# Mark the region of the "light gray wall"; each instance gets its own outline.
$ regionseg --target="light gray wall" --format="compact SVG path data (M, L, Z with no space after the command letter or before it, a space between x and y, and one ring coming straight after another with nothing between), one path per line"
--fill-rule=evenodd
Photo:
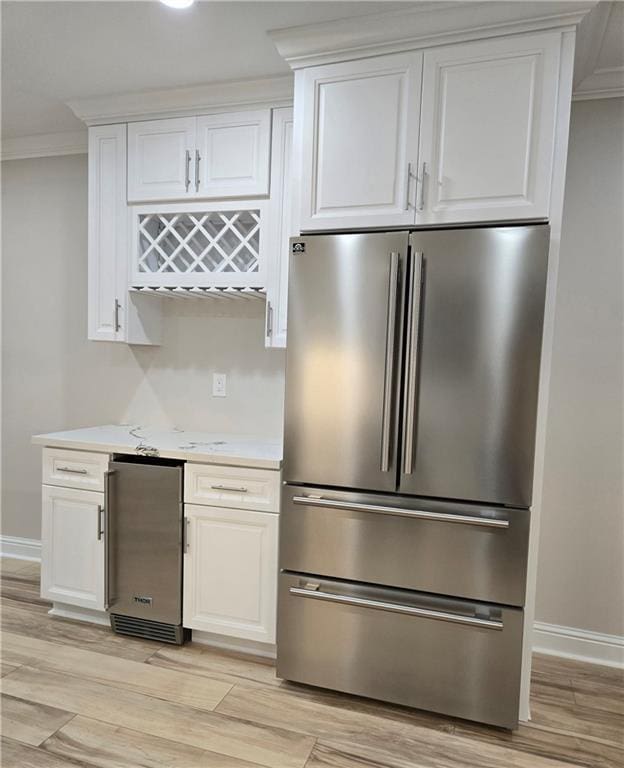
M563 223L547 433L544 494L538 574L536 617L538 621L610 634L624 635L624 593L623 408L624 386L623 372L624 206L624 99L607 99L578 102L573 104Z
M283 353L263 349L261 306L229 310L230 317L216 317L214 308L191 302L170 301L166 312L164 345L153 349L86 341L86 164L84 156L3 163L3 488L4 534L39 538L40 450L29 445L32 433L122 420L279 436L282 423ZM545 494L538 579L537 618L541 621L614 634L622 634L622 387L622 162L622 100L604 100L574 104L558 296L546 460ZM222 401L210 397L212 371L228 372L229 397Z
M2 534L39 539L40 531L41 449L30 444L31 434L119 421L213 431L223 431L280 439L282 428L284 351L264 349L264 303L252 302L225 308L207 300L189 301L169 299L165 302L164 339L162 347L130 347L122 343L90 342L86 340L87 326L87 172L86 155L3 162L2 167L3 278L2 309L3 401L2 450ZM226 372L228 397L212 398L212 372Z

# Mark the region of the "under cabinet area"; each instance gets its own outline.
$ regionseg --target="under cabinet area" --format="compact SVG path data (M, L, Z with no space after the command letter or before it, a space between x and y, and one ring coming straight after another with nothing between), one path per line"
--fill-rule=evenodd
M201 198L223 198L243 196L269 195L269 162L271 111L261 110L137 122L128 124L128 202Z
M562 32L544 32L436 47L412 53L394 54L303 69L297 76L295 99L302 114L300 172L302 180L300 223L301 231L521 219L547 219L549 212Z

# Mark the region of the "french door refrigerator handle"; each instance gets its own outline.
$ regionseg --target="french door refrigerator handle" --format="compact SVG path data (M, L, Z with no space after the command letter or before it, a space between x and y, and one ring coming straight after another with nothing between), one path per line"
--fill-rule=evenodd
M392 416L392 406L395 360L395 339L398 285L399 265L399 252L392 252L390 257L389 274L389 286L387 318L385 367L383 404L381 458L380 467L382 472L388 472L390 464L390 451Z
M435 521L478 526L489 528L509 529L509 520L498 518L491 518L478 516L426 511L427 510L412 510L380 505L365 504L354 502L347 502L319 497L293 496L293 503L327 508L366 512Z
M111 509L111 500L110 485L111 479L114 474L114 470L107 470L104 474L104 524L103 528L104 540L104 607L107 611L110 607L110 588L109 583L110 579L109 564L111 540L110 531Z
M315 589L310 589L290 587L289 591L291 595L365 608L380 610L436 620L463 624L500 631L503 627L503 622L498 620L486 619L447 612L428 609L376 600L345 595L340 595Z
M404 398L403 447L402 453L404 474L411 474L413 469L414 439L414 431L416 406L415 402L418 360L419 327L422 284L422 278L423 256L422 252L414 252L411 257L407 302L408 306L407 345L407 370L405 379Z

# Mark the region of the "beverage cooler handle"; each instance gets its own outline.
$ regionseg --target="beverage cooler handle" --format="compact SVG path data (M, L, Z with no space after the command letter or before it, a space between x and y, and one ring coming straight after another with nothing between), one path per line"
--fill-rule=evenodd
M409 275L407 305L408 316L407 329L407 348L406 372L404 392L404 400L405 404L403 430L403 474L411 474L413 470L414 436L416 405L416 387L418 367L418 356L419 330L422 284L423 253L412 253Z
M111 541L110 529L111 513L111 498L110 485L111 479L115 470L107 470L104 474L104 545L105 549L104 554L104 607L107 611L110 607L110 570L109 565Z
M504 628L502 621L469 616L399 604L347 595L343 595L326 592L316 589L310 589L294 587L290 587L289 592L294 596L309 598L352 606L385 611L419 617L462 624L500 631Z
M398 285L399 263L399 256L398 252L393 252L390 257L386 339L386 347L383 402L382 431L381 460L381 472L388 472L390 463L390 449L392 416L393 376L395 364L394 356Z

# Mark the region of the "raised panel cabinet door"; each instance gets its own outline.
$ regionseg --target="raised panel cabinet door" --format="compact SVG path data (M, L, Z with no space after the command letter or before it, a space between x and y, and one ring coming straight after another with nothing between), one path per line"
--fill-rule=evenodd
M41 596L50 600L96 610L104 610L104 550L103 511L104 493L42 485L42 551Z
M268 256L270 260L268 267L265 341L266 347L281 348L286 347L289 250L289 239L296 234L293 214L292 175L293 133L293 108L281 108L273 111L271 182L271 194L269 212L269 229L268 234L271 244Z
M212 197L216 198L246 196L267 195L269 191L269 172L271 113L269 109L215 114L197 118L197 148L194 158L194 193L196 197Z
M128 123L128 201L167 200L184 199L194 192L194 162L196 142L196 118L192 117Z
M121 339L124 322L124 296L127 291L125 266L127 257L128 236L126 204L126 124L89 127L88 154L88 338L92 340L116 341Z
M353 228L362 227L408 225L414 222L415 171L418 149L422 53L403 53L307 69L302 82L303 115L302 152L301 230Z
M183 623L185 627L233 637L268 643L275 643L277 564L278 514L189 505L185 505L185 515L188 521L184 567Z
M556 31L445 47L425 52L424 59L421 138L416 222L420 224L495 220L547 218L549 211L561 37Z

